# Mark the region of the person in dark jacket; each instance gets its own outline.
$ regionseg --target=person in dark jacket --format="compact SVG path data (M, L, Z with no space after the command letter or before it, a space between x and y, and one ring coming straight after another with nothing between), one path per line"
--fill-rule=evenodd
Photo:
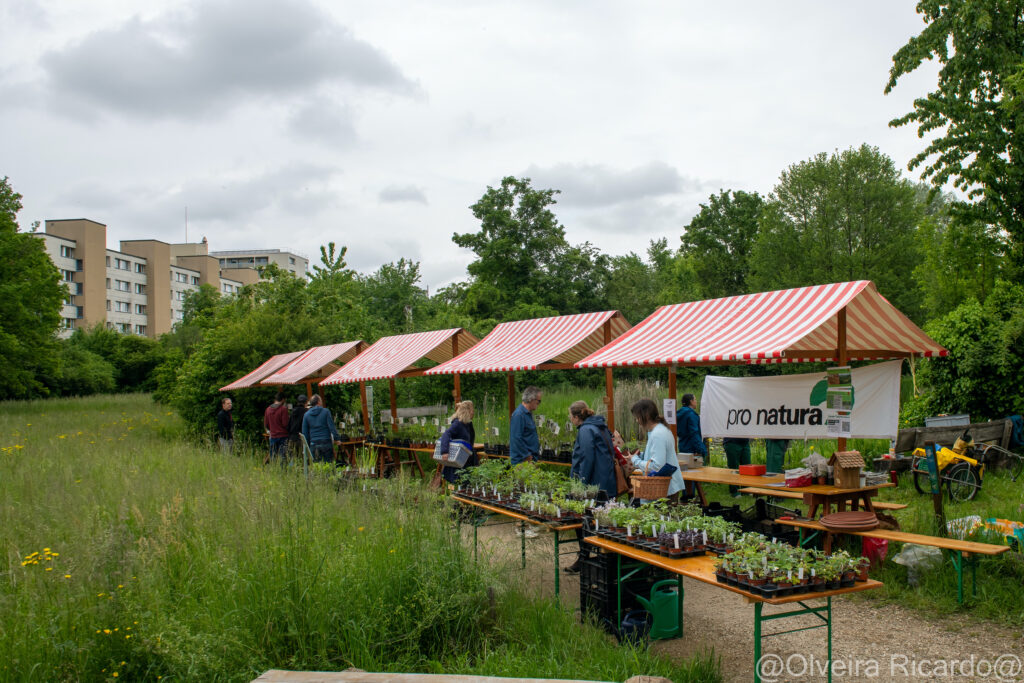
M569 408L569 421L578 429L574 445L570 477L578 479L588 485L597 485L600 489L599 500L614 499L616 492L616 478L614 469L616 465L613 441L604 416L595 414L585 401L575 401ZM568 573L578 573L582 567L583 547L583 530L578 529L577 534L580 550L576 563L564 569Z
M470 444L471 451L475 441L475 429L472 422L474 415L474 406L472 402L467 400L456 404L455 413L451 423L440 439L442 452L447 452L453 440L465 441ZM448 483L455 483L457 476L462 470L452 467L443 467L442 476ZM478 456L475 451L466 464L465 469L479 464Z
M340 437L331 414L322 404L322 398L318 395L313 395L309 403L310 407L305 413L302 423L302 432L306 439L315 460L325 462L332 462L334 458L334 444L339 441Z
M686 393L681 400L681 405L676 414L677 419L678 451L682 453L702 456L707 464L707 450L702 440L699 414L696 412L698 408L698 401L692 393Z
M218 435L218 441L223 453L230 454L233 448L233 440L234 426L232 414L233 403L231 398L225 396L221 401L221 409L218 413L217 417Z
M289 437L289 449L293 455L300 457L302 453L302 448L300 436L302 431L302 421L307 409L306 405L308 400L306 394L301 394L296 397L295 402L290 414L288 427Z
M275 396L274 402L266 408L264 416L264 427L269 431L269 452L264 461L265 465L273 457L282 457L285 453L289 435L289 412L284 393L280 390Z
M589 485L597 485L607 497L614 498L616 491L616 479L613 467L615 463L611 436L604 416L595 414L584 401L576 401L569 408L570 420L577 429L577 435L574 445L570 477L578 479Z
M527 386L523 392L521 405L516 408L510 418L510 461L513 466L527 460L538 460L540 455L540 443L536 425L533 414L542 402L542 391L534 386Z

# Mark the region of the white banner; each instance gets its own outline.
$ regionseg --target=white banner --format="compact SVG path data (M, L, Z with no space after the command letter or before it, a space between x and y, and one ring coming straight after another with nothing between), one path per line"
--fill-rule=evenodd
M827 418L836 416L837 412L827 407L828 385L825 372L805 374L747 378L707 376L700 402L701 432L704 437L777 438L801 439L808 438L835 438L827 432ZM896 438L898 428L901 360L895 360L852 370L852 411L845 416L850 436L857 438Z

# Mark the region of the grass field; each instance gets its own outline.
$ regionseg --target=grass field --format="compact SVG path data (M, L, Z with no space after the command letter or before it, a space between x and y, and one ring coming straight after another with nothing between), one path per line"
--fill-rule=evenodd
M179 420L144 395L3 404L0 410L0 536L4 553L0 589L0 681L251 680L268 668L337 670L352 666L374 671L440 672L621 681L635 674L663 675L675 681L720 681L718 661L710 654L679 664L619 645L552 602L533 598L516 573L496 564L474 563L443 505L418 482L391 481L373 495L304 479L295 471L260 467L255 452L224 456L214 449L182 440Z

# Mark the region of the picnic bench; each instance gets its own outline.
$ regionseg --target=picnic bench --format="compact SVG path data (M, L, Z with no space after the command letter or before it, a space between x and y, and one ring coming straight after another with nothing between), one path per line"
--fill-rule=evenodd
M756 496L767 496L786 499L797 500L803 500L805 495L797 491L779 489L769 489L753 487L740 488L738 492ZM877 510L901 510L907 508L908 504L887 502L872 500L872 507Z
M948 554L957 572L958 590L958 601L963 604L963 571L965 563L971 569L972 581L972 595L976 595L976 576L977 556L982 555L994 556L1009 550L1009 546L991 544L945 537L940 537L878 528L868 531L832 531L818 521L809 519L792 519L783 517L775 520L777 523L800 528L800 545L804 546L819 535L823 535L823 550L830 554L833 536L840 534L883 539L895 542L906 543L937 547ZM815 532L805 537L805 529Z

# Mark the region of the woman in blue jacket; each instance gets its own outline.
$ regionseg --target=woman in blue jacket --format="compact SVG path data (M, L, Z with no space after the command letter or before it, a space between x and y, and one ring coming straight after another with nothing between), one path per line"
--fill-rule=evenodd
M707 457L708 453L702 439L699 414L696 412L698 408L698 401L692 393L686 393L681 400L681 406L677 411L678 452L684 454L689 454L702 456L708 466Z

